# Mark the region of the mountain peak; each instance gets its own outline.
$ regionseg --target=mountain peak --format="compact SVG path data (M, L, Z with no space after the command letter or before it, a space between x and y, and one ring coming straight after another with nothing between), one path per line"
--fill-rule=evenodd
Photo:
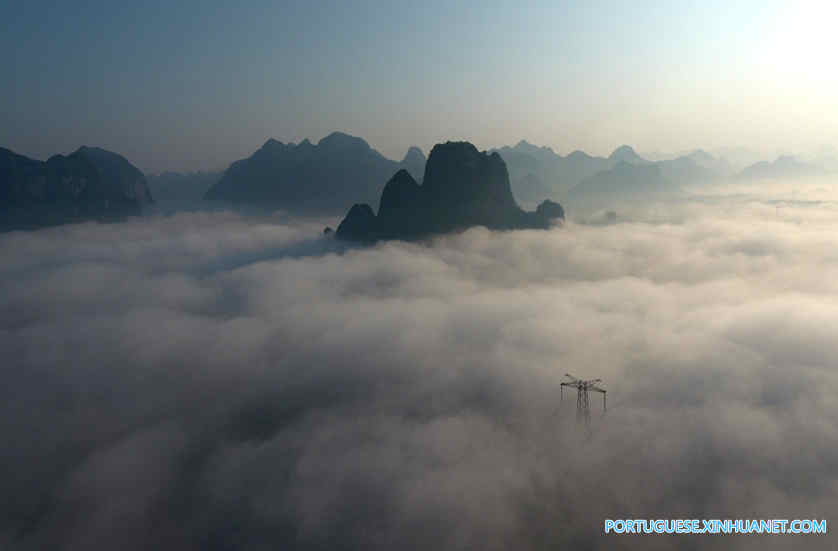
M803 162L794 156L790 155L780 155L774 162L761 161L747 167L740 172L739 177L746 178L779 178L798 177L815 176L824 174L824 169L817 165Z
M369 241L374 240L377 236L376 217L372 209L368 204L362 203L356 203L351 208L344 219L337 228L337 235L345 239L361 241Z
M408 150L403 159L402 163L423 163L427 160L422 150L417 146L411 146Z
M627 162L644 161L635 151L631 146L625 144L620 146L613 151L609 157L610 160L625 161Z
M142 207L153 202L144 174L121 155L98 147L82 146L69 155L53 155L45 163L17 155L8 150L0 149L4 166L3 183L8 187L4 191L4 206L26 206L27 212L37 219L43 215L43 224L50 224L103 216L118 216L138 213Z
M409 221L413 216L413 211L421 207L421 190L419 185L406 169L401 169L388 181L383 190L380 198L378 214L379 222L385 232L397 233L399 227Z
M521 139L512 149L527 154L539 157L556 155L552 148L545 146L538 146L531 143L525 139Z
M119 154L99 147L81 146L71 155L79 155L84 157L93 163L100 170L127 171L126 174L130 173L133 177L137 175L142 176L142 173L124 157Z
M317 143L318 147L334 150L365 149L370 149L369 144L361 138L350 135L339 131L335 131L323 138Z
M354 240L371 241L384 238L410 239L429 234L446 232L478 225L500 229L531 228L549 228L563 213L559 204L545 203L538 212L524 212L516 203L511 190L506 164L497 152L480 151L470 142L448 142L434 146L427 160L423 184L419 185L406 170L400 170L388 181L381 196L378 215L374 216L369 205L355 204L337 230L337 237Z
M518 209L512 194L507 168L505 163L497 152L491 154L479 151L471 142L448 142L434 146L427 160L423 188L431 204L444 205L444 209L449 211L446 216L470 204L491 204L498 209Z
M344 211L346 205L356 200L370 204L379 196L385 180L400 168L410 168L415 176L421 177L424 166L401 166L398 162L384 157L360 138L341 132L332 132L314 145L308 138L297 143L291 142L282 143L273 139L268 140L263 147L246 158L234 161L205 194L208 199L244 203L267 204L283 208L326 214Z
M581 150L576 150L567 155L567 158L572 159L588 159L592 158L590 155L585 152Z
M272 138L267 139L257 152L271 152L281 150L286 146L283 143L271 137Z
M696 149L686 156L698 162L711 162L715 160L715 157L714 157L703 149Z

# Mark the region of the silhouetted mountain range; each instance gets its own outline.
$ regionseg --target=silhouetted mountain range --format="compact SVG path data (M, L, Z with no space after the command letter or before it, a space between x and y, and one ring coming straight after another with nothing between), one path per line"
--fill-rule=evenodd
M498 153L479 152L470 142L448 142L434 147L426 163L423 181L421 185L404 169L398 171L387 183L382 192L377 216L368 204L358 203L351 208L337 230L337 236L344 239L367 241L382 239L410 239L480 225L495 229L548 228L555 220L564 218L563 208L558 204L545 200L536 212L526 212L518 206L512 194L506 165Z
M624 162L634 164L650 164L651 162L639 156L632 147L623 144L612 152L608 159L615 162Z
M537 147L523 140L513 147L506 146L495 150L503 157L509 168L514 193L523 200L529 202L545 197L560 197L587 178L601 172L609 170L620 161L636 164L649 164L650 162L638 155L630 146L624 145L617 148L608 158L593 156L578 150L564 156L558 155L550 147Z
M644 200L652 198L676 194L682 192L671 180L664 176L662 167L658 163L634 164L623 161L619 161L613 168L588 177L573 188L566 195L567 203L575 208L587 208L603 206L613 206L622 202L636 198Z
M143 174L122 156L104 149L83 146L68 156L56 155L44 162L28 158L0 147L0 207L3 229L30 228L92 218L109 219L139 213L144 206L152 202L152 197Z
M609 169L616 162L609 159L591 156L581 151L576 151L564 157L557 154L549 147L537 147L522 139L515 147L506 146L493 150L499 153L506 163L509 171L512 187L517 197L526 202L534 202L545 197L559 197L587 177L601 171Z
M223 172L202 171L183 173L170 171L157 174L147 174L146 178L153 197L158 201L173 200L183 201L188 200L201 200L212 186L216 184L222 176Z
M778 157L774 162L761 161L747 167L740 172L739 177L743 179L775 179L809 177L825 174L827 172L823 168L814 164L801 162L793 156L785 155Z
M657 166L660 172L651 171L647 173L651 177L682 183L708 182L730 175L732 169L727 161L717 158L702 150L696 150L673 159L650 161L637 154L629 145L623 145L614 150L607 158L592 156L577 150L563 157L547 147L537 147L523 140L513 147L506 146L495 150L501 154L508 165L514 193L528 203L543 196L563 198L581 193L579 186L585 182L607 181L615 175L603 174L602 178L593 178L600 174L612 171L620 162L638 166ZM625 172L631 180L622 191L624 193L634 188L640 189L634 180L641 173L629 174L622 167L617 173ZM656 182L650 182L650 187L657 187Z
M750 165L766 158L760 153L749 148L748 147L724 147L712 149L710 153L718 158L722 158L729 162L733 170L737 172Z
M146 177L122 156L99 148L83 147L69 155L55 155L44 163L0 148L0 210L3 214L2 228L29 227L93 218L112 218L136 213L155 196L164 200L192 200L200 197L314 214L333 215L345 212L346 206L357 201L373 204L381 197L378 217L370 207L354 209L358 219L376 220L378 235L399 236L439 231L457 225L483 224L492 227L538 227L538 219L513 213L518 211L499 200L462 201L449 198L442 202L450 209L469 202L467 210L454 213L448 220L430 218L439 214L429 206L442 191L434 192L438 176L425 186L427 160L419 147L411 147L400 162L384 157L361 138L335 131L314 144L309 141L284 144L271 138L248 158L233 162L225 172L165 173ZM563 157L548 147L538 147L522 139L518 144L489 151L503 160L503 178L497 168L486 168L485 176L511 182L509 191L529 205L548 196L576 207L598 201L604 207L634 197L678 193L679 185L707 183L735 175L731 162L699 149L669 159L659 153L652 162L624 144L605 157L592 156L577 150ZM838 167L838 154L834 148L824 148L806 161L790 156L781 156L772 162L756 162L738 173L738 179L810 177L828 173L829 167ZM414 221L407 205L419 205L422 214ZM494 167L496 162L473 159L480 166ZM473 204L491 205L478 215ZM389 194L381 195L387 181L393 184Z
M423 170L424 157L418 148L410 148L402 164L386 158L367 144L363 139L334 131L315 145L306 140L298 144L285 144L270 138L261 148L248 158L232 163L220 180L206 194L207 199L246 203L256 203L278 208L324 214L335 214L343 211L347 205L360 198L365 201L371 201L378 197L386 180L401 167L415 173Z
M686 184L690 183L711 182L729 174L729 168L724 162L711 158L704 158L699 154L694 153L689 155L681 156L671 160L658 161L653 164L660 169L661 175L672 182L677 182Z

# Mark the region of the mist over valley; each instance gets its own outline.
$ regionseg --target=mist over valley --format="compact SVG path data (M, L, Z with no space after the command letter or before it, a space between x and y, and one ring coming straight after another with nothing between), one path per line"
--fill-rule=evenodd
M838 83L833 72L837 8L828 2L434 2L170 2L46 3L0 3L0 418L0 551L539 550L603 551L834 550L838 481Z

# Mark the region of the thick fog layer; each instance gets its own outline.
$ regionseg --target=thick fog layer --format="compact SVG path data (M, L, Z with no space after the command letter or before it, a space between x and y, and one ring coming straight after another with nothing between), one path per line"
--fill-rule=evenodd
M838 509L838 207L825 187L764 188L719 195L574 221L554 230L495 233L479 228L424 244L385 243L369 248L345 248L320 235L321 224L245 218L231 213L193 213L137 219L118 225L87 224L0 235L0 420L0 548L31 549L401 549L788 549L834 549L834 536L602 536L604 518L831 518ZM575 420L575 394L558 401L563 373L604 380L610 407L603 416L600 395L593 394L591 435Z

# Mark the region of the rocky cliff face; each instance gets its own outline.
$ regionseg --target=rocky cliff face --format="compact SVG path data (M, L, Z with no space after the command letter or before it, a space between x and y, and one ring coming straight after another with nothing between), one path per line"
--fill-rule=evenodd
M382 236L415 235L421 232L423 228L424 199L421 186L414 179L407 170L403 169L398 172L387 182L382 193L379 205L377 221L377 230Z
M558 204L545 202L536 212L526 212L519 208L512 194L505 163L497 153L480 152L469 142L448 142L434 147L426 163L423 184L419 185L407 171L401 169L387 183L382 193L377 217L368 205L355 204L337 230L337 237L365 241L394 238L407 239L479 225L495 229L547 228L557 219L563 218L563 212Z
M368 204L355 204L350 210L347 215L338 227L337 231L337 235L342 238L350 240L364 241L376 238L378 234L378 227L376 217L371 208Z
M153 201L142 173L128 161L119 155L99 148L82 147L70 155L56 155L44 162L31 159L0 147L0 210L3 214L2 229L35 227L89 218L114 217L140 213L141 208Z
M140 206L153 202L144 174L122 156L110 151L95 147L82 146L72 155L79 155L92 163L99 174L103 191L111 196L112 200L134 203Z
M497 153L487 154L479 152L473 145L467 142L450 142L434 147L426 167L424 187L429 198L451 206L460 206L476 203L491 203L500 208L515 207L515 202L512 194L505 163Z

